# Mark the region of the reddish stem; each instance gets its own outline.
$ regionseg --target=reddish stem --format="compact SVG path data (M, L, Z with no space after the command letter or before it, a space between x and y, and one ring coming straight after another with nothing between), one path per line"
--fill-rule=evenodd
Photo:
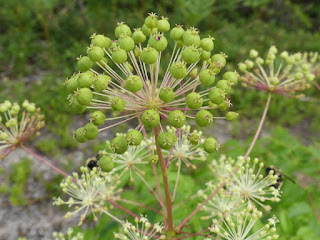
M140 216L139 216L135 214L129 210L125 208L117 203L111 200L108 200L108 202L109 202L116 207L130 215L136 218L140 219Z

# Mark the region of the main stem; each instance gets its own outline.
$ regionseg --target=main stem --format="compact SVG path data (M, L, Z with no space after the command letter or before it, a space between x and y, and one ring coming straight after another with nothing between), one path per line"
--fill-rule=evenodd
M168 230L169 233L168 240L172 239L170 236L170 234L174 233L173 219L172 216L172 207L171 198L170 194L168 181L167 174L167 170L165 165L165 161L163 156L162 151L157 142L158 141L156 141L159 135L159 128L158 126L154 128L154 135L159 162L161 170L163 181L165 195L166 201L167 214Z
M252 150L259 136L268 111L271 99L271 94L269 94L264 110L263 114L260 121L258 128L252 141L244 157L245 160L248 157ZM200 211L203 206L226 184L227 180L225 180L199 205L198 206L186 219L181 222L177 228L178 228L180 232L182 229L197 212ZM231 176L236 172L238 171L239 167L235 167L232 172L228 175L227 179Z

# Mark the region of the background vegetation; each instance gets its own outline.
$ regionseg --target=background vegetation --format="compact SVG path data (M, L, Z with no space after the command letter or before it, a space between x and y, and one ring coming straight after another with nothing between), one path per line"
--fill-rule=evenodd
M0 102L6 99L21 101L27 98L39 104L46 116L47 128L43 137L34 145L38 150L52 158L58 158L68 151L82 151L74 141L71 134L74 129L75 119L68 111L67 94L64 90L63 83L66 77L70 76L75 69L75 58L86 51L90 35L95 32L114 38L113 30L118 21L124 21L133 28L140 27L148 12L155 12L160 16L164 15L169 17L171 23L183 23L186 27L197 26L203 36L210 34L215 37L215 52L224 52L229 56L227 69L236 69L238 62L244 60L252 47L260 51L268 49L271 44L276 44L280 50L297 51L320 51L320 4L318 0L227 0L223 1L213 0L182 0L170 1L124 0L120 1L84 0L63 1L59 0L10 0L0 0ZM320 239L319 211L320 205L320 155L319 148L320 124L319 120L320 116L319 91L311 87L307 92L307 101L275 97L271 103L266 129L273 132L260 140L252 155L262 159L265 163L278 166L287 174L296 178L297 185L285 182L283 189L284 193L281 203L275 207L272 213L280 217L280 231L283 239ZM240 112L240 121L232 125L232 139L226 142L219 154L223 153L234 156L244 154L247 141L238 141L252 136L253 127L262 113L261 107L266 100L265 94L244 89L239 86L233 96L233 110ZM6 181L0 185L1 193L6 196L12 205L23 205L27 201L23 193L24 186L31 172L29 160L25 159L13 166L10 172L1 171L6 175ZM115 225L109 223L109 219L103 217L96 226L86 230L87 239L98 239L102 236L109 236L114 230ZM200 170L185 178L190 194L195 188L188 187L203 184L210 176L208 172ZM43 185L51 196L52 192L57 191L56 182L43 182ZM69 161L64 168L68 171L77 165ZM193 229L200 229L202 223L193 221ZM141 199L147 194L138 184L137 188L141 190ZM15 190L8 193L8 186ZM85 115L76 120L87 119ZM176 214L184 214L183 209Z

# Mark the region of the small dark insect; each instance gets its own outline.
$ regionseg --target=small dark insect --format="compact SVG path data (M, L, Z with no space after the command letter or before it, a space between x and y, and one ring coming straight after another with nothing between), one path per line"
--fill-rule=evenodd
M86 163L87 167L91 170L95 167L99 166L98 165L97 161L98 163L98 158L89 158Z
M287 178L289 180L295 184L296 182L290 177L282 173L279 169L280 168L278 168L274 166L270 166L266 168L266 175L269 175L269 173L272 169L273 173L273 175L277 175L278 179L277 177L277 182L275 184L271 185L273 187L277 189L278 189L282 186L283 182L283 177Z

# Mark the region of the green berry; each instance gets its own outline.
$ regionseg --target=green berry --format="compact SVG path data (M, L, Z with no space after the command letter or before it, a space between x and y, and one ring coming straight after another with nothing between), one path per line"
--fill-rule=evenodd
M106 172L110 172L112 171L114 167L114 163L112 158L108 156L103 156L99 159L98 164L102 171Z
M120 64L126 61L127 61L127 54L126 50L123 49L118 47L119 48L115 48L112 53L112 58L115 63Z
M225 72L223 75L223 79L225 79L229 81L231 83L235 85L237 84L239 78L239 74L235 71L234 72L228 71L229 72Z
M168 116L168 123L172 126L176 128L181 128L184 124L185 126L186 121L186 117L184 113L182 111L178 110L173 110L175 111L170 112Z
M143 88L143 82L141 78L139 76L135 75L130 75L125 81L125 85L128 91L133 92L133 93L137 92Z
M8 134L4 132L1 132L0 135L0 140L3 141L7 140L8 138Z
M166 150L170 150L174 145L176 141L176 139L175 134L174 134L170 132L164 132L160 133L157 139L157 143L160 147L161 148Z
M146 39L146 34L145 36L140 28L139 28L137 29L133 32L132 37L135 43L143 43Z
M99 47L103 48L109 44L108 38L107 38L104 36L99 34L99 35L94 34L94 35L91 36L91 44L95 46L99 46ZM109 40L111 41L110 38Z
M238 118L239 114L235 112L228 112L226 115L226 119L229 121L233 121Z
M218 106L221 111L225 111L229 108L229 104L228 101L223 101L222 103L218 105Z
M153 64L157 61L158 57L158 51L155 49L151 47L147 47L143 49L140 55L141 60L145 63L148 64Z
M97 75L94 79L93 84L93 88L94 86L95 91L100 92L104 90L108 87L109 82L111 81L111 77L107 75L101 74L99 75Z
M155 110L145 110L141 116L141 120L145 127L148 128L152 128L156 126L160 123L160 117L159 113Z
M196 115L195 116L196 123L201 127L205 127L209 126L212 122L213 121L213 117L211 113L208 111L203 109L199 111L198 111Z
M201 71L199 75L199 81L203 84L209 86L207 85L212 85L214 83L215 79L215 75L214 71L213 71L210 69L205 69Z
M86 106L82 105L80 105L76 99L77 98L73 98L73 99L70 103L68 110L72 113L80 114L84 112L86 110Z
M200 54L196 46L191 45L191 46L186 47L182 52L182 58L185 62L190 63L195 63L199 60L200 56Z
M199 34L197 30L193 28L191 28L189 29L183 33L183 36L182 36L184 44L187 46L193 45L195 46L199 46L200 44L200 38Z
M96 62L101 60L104 56L104 51L101 47L97 46L91 46L88 50L87 52L89 57L92 62Z
M148 28L152 29L157 27L158 23L157 17L156 14L152 13L145 19L145 23L144 23Z
M118 25L115 29L115 35L118 39L122 34L124 35L131 36L132 34L131 29L128 27L130 26L128 26L122 22L120 23L118 23Z
M162 18L162 19L158 21L158 27L157 25L158 31L162 32L166 32L170 30L170 23L169 23L167 18L163 17Z
M89 71L81 73L78 76L78 87L81 88L90 88L93 82L94 74L93 72Z
M166 103L170 102L174 99L175 95L175 94L172 88L170 87L164 87L163 89L162 87L159 93L159 97L162 101Z
M209 93L209 98L212 103L216 104L220 105L219 104L223 103L223 102L225 99L225 95L224 91L219 88L213 88Z
M195 133L193 133L190 137L189 141L190 141L191 144L196 145L200 144L202 139L201 140L201 136L199 134Z
M90 120L93 124L98 125L103 125L105 121L106 117L105 114L104 114L100 111L97 111L93 112L90 116Z
M140 145L141 141L142 141L143 137L142 133L137 130L133 129L129 131L128 132L126 135L126 139L129 145L133 145L137 146Z
M156 155L152 155L148 157L148 160L149 164L154 165L156 165L158 161L158 156Z
M127 60L124 64L127 70L130 70L128 71L133 72L133 70L134 70L132 65L131 65Z
M121 154L125 153L127 151L128 147L128 143L126 139L122 136L118 136L113 139L112 139L111 143L111 147L113 148L116 153Z
M134 53L135 57L138 57L136 58L140 57L141 52L139 47L137 45L134 50Z
M170 38L176 41L181 40L184 33L185 32L183 28L181 27L183 26L178 25L178 26L173 28L170 32Z
M117 42L117 44L119 47L123 49L127 52L128 52L134 49L135 45L134 39L129 36L123 35L121 35Z
M213 38L209 37L207 38L203 38L200 43L201 48L208 52L211 52L212 51L214 47Z
M211 58L211 62L213 63L217 62L222 65L221 66L220 68L224 67L226 63L226 55L221 53L222 54L214 54Z
M93 62L91 61L89 57L85 56L78 58L77 67L77 69L81 72L85 72L89 70L93 66Z
M198 109L202 107L203 103L203 99L199 93L193 92L191 93L189 93L186 98L186 104L188 108L193 109Z
M207 153L211 153L216 151L219 147L219 146L215 138L210 137L205 140L203 145L204 149Z
M144 24L142 27L142 31L145 36L149 36L153 34L157 33L157 28L149 29L151 28L149 28Z
M65 84L66 88L70 93L76 91L78 87L78 74L77 74L75 75L74 75L65 81Z
M84 128L84 135L88 140L92 140L96 138L98 134L99 130L98 132L98 127L92 123L88 123L84 126L83 130Z
M247 68L246 66L247 65L243 63L239 63L238 66L238 67L241 72L245 72Z
M218 80L216 87L222 89L220 90L224 90L224 92L228 94L231 90L231 83L227 80L220 80L219 82Z
M192 78L196 78L198 75L198 70L196 66L190 73L190 77Z
M186 65L184 63L180 62L177 62L173 63L170 67L170 72L172 76L176 79L181 79L185 77L187 72Z
M74 133L74 138L77 142L82 143L86 142L88 139L85 137L84 132L84 128L82 127L80 128L78 128Z
M122 112L125 106L125 102L122 98L118 97L114 97L110 100L110 104L113 111L117 111Z
M207 51L204 50L202 51L200 56L201 60L206 61L210 59L211 55L211 53Z
M76 98L79 104L84 105L89 105L93 97L93 95L92 91L88 88L82 88L78 90L76 94Z
M251 58L254 58L258 57L259 54L256 50L252 49L250 50L250 54L249 54Z
M149 39L148 43L151 47L155 48L158 52L160 52L166 49L166 48L168 44L168 42L166 38L161 34L155 34L157 35L152 35Z

